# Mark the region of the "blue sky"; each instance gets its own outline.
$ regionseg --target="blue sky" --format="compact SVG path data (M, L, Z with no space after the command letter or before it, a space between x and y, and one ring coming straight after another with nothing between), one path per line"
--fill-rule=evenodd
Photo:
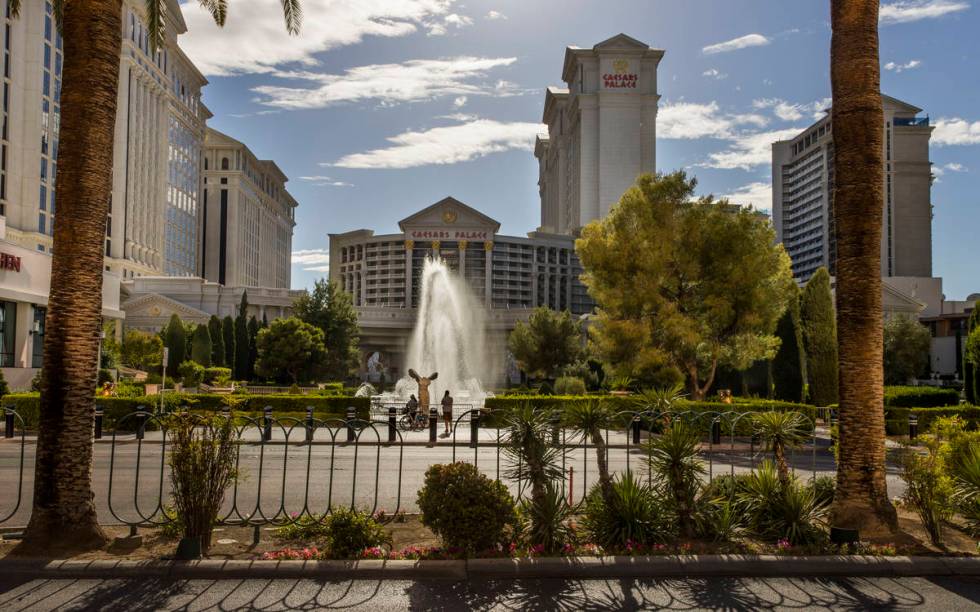
M769 144L809 125L829 100L829 2L825 0L486 0L304 0L304 28L297 38L285 35L278 0L235 0L223 31L213 26L193 1L183 6L189 30L180 43L210 80L203 99L215 115L209 124L247 143L259 157L274 159L291 179L287 187L300 203L293 243L293 287L304 287L325 274L327 234L366 227L381 233L396 231L396 221L450 194L501 221L503 233L522 235L538 226L537 164L530 149L541 118L544 87L559 84L565 46L590 46L620 32L667 51L659 70L660 107L656 163L661 171L683 168L698 178L701 191L769 208ZM923 108L936 126L930 155L939 178L933 188L934 275L944 276L945 295L954 300L980 290L975 230L980 227L977 180L980 169L980 42L980 3L975 0L885 0L881 6L882 91Z

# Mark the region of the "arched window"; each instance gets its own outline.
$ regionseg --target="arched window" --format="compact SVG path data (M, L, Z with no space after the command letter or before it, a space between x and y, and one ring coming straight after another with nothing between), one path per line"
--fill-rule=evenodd
M227 157L223 157L221 163L221 169L224 170L228 170L229 168L229 160Z

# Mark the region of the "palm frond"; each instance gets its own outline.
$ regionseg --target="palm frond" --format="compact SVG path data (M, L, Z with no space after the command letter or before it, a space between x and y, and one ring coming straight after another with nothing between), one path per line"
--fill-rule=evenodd
M21 0L7 0L7 6L10 16L15 18L19 17L21 5Z
M287 31L292 35L298 35L302 20L302 9L299 0L281 0L286 27Z
M147 31L150 48L154 53L163 44L164 40L164 28L162 0L146 0L145 4L146 8Z
M225 24L227 13L227 0L199 0L200 5L211 14L216 24L223 27Z
M63 32L63 27L64 11L66 0L53 0L52 4L53 6L53 12L58 33Z

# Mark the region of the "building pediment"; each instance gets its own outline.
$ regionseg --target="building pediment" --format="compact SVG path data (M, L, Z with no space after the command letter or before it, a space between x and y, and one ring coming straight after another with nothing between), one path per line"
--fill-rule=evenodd
M151 293L132 298L123 303L120 308L125 312L128 319L169 319L174 313L184 321L200 323L209 321L210 313L194 308L170 298L159 294Z
M490 239L499 229L500 223L452 197L448 197L400 221L399 226L408 239Z
M640 50L644 51L650 48L648 45L623 33L620 33L594 45L594 50Z

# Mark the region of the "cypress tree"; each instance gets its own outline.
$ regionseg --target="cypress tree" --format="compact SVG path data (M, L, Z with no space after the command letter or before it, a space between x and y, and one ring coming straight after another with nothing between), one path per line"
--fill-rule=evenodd
M800 322L799 290L795 289L785 312L777 324L776 334L782 342L772 363L773 389L775 398L784 401L801 402L805 401L805 394L806 366Z
M257 346L256 342L258 333L260 329L260 325L255 316L253 316L249 319L248 326L249 349L248 356L248 376L251 381L255 376L255 363L257 359Z
M801 296L800 317L804 346L806 370L811 402L818 406L827 406L838 403L838 356L836 319L830 281L830 275L825 267L821 267L808 281Z
M234 366L235 378L239 380L248 380L248 367L249 347L247 309L248 306L247 291L243 293L235 323L235 359Z
M221 321L216 315L212 315L208 323L208 329L212 344L211 359L212 366L217 367L223 367L225 363L225 351L223 333Z
M235 339L234 321L230 315L222 319L222 333L225 353L224 366L232 370L232 375L234 378L234 369L236 350Z
M186 333L182 322L178 315L173 313L165 330L164 344L168 349L168 354L167 369L171 372L171 376L177 376L177 371L180 364L184 361L187 352L186 345Z
M10 389L8 384L3 374L2 370L0 370L0 398L10 393Z
M212 343L208 326L204 324L199 324L195 329L193 336L191 351L191 359L200 365L206 367L210 367L212 363Z
M964 385L967 402L974 405L980 404L980 364L967 359L964 363ZM980 300L975 304L972 312L967 324L967 338L975 329L980 328Z

